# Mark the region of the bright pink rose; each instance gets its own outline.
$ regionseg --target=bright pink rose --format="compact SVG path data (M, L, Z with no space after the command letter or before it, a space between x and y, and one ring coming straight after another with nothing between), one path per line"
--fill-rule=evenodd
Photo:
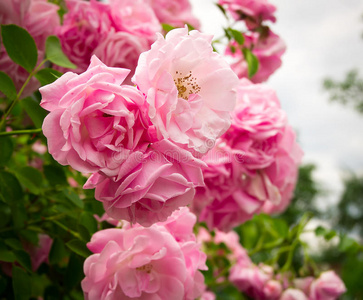
M161 26L149 2L144 0L110 0L110 4L111 18L113 22L113 26L117 29L116 30L129 32L131 34L146 39L151 42L154 42L156 38L156 32L161 32Z
M59 17L57 13L58 7L56 4L49 3L45 0L5 0L0 2L0 24L15 24L26 29L34 39L38 50L38 63L42 62L44 54L45 41L48 36L54 34L56 26L59 26ZM7 54L3 44L0 47L0 70L4 72L11 77L18 92L25 82L29 75L27 71L20 66L14 63ZM23 92L22 97L30 96L40 85L38 81L33 77L29 82Z
M342 294L346 292L346 288L342 280L338 277L334 271L327 271L322 273L317 279L313 281L310 287L309 300L334 300L339 298Z
M258 72L252 76L251 81L255 83L265 82L282 64L281 59L282 54L286 51L286 45L280 37L269 30L266 35L260 36L257 32L253 32L244 34L245 38L245 42L243 46L244 47L252 49L252 53L256 56L259 62ZM231 66L233 70L238 76L240 78L248 78L248 66L240 49L238 49L238 44L232 43L228 48L227 46L226 54L231 56L235 59ZM234 47L235 51L231 52L231 46Z
M141 38L135 35L131 34L127 32L115 32L113 29L109 34L106 39L101 42L94 51L94 54L104 63L108 66L113 67L127 68L131 71L124 83L131 84L131 78L134 74L140 54L145 51L149 50L150 46L145 38Z
M238 84L238 79L221 56L212 50L211 37L196 31L192 31L188 34L188 28L173 29L167 34L165 40L160 34L150 50L141 54L133 81L147 97L149 105L149 116L157 131L158 138L169 139L173 142L188 148L197 155L202 155L212 148L215 140L229 128L230 124L229 112L233 110L235 103L235 88Z
M187 205L192 201L195 193L195 187L203 184L203 180L201 167L205 166L203 162L193 157L191 153L178 147L166 140L151 144L146 151L135 151L128 157L119 170L118 176L108 177L99 173L95 173L89 178L84 187L85 189L95 188L95 198L103 203L105 209L108 215L116 219L120 219L139 223L144 226L149 226L154 223L160 221L164 221L175 210L179 207Z
M277 281L273 279L273 269L269 266L260 264L259 266L253 265L247 266L241 263L237 263L231 268L230 273L229 279L238 289L254 299L259 300L270 300L279 299L282 289L281 284Z
M64 52L77 67L75 72L80 73L85 71L94 52L94 50L107 36L111 29L111 22L109 12L109 5L95 0L88 1L70 0L66 1L68 11L64 16L63 24L57 28L56 34L59 38Z
M50 112L43 122L43 133L47 137L49 153L62 165L69 165L80 172L101 172L109 176L115 176L118 172L119 167L136 148L143 142L143 138L146 134L147 122L145 118L146 110L144 103L144 95L134 87L126 85L120 86L128 74L129 70L117 68L109 68L93 56L89 68L83 73L79 75L69 72L65 74L53 83L40 89L42 96L41 106Z
M204 289L204 278L199 270L206 270L206 255L200 251L199 246L195 241L195 237L191 237L190 241L178 242L170 231L161 223L157 223L148 228L144 228L138 225L134 226L126 226L122 229L109 229L100 231L93 235L91 241L87 246L94 254L86 259L84 266L85 278L82 282L82 287L86 300L101 300L106 299L110 300L123 299L169 299L192 300L200 297ZM176 222L182 226L182 222L176 220L178 213L172 216Z
M48 258L49 254L53 241L48 235L44 234L39 234L38 237L39 241L37 247L32 244L28 244L24 245L24 249L29 253L31 259L32 269L35 272L43 262L48 262Z
M219 0L218 3L223 6L225 6L232 15L235 20L245 20L250 28L260 25L262 21L267 20L274 22L276 21L274 14L277 8L266 0Z
M290 288L286 290L282 293L282 294L279 300L308 300L307 296L300 290L298 289Z
M184 27L185 24L190 24L196 29L200 29L200 24L198 20L194 16L192 13L192 8L189 0L151 0L151 5L157 17L161 23L169 24L175 27Z

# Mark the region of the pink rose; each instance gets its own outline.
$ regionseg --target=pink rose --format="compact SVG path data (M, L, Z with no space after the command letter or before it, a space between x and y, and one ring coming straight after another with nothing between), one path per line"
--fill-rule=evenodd
M267 80L282 64L281 59L282 54L286 51L286 45L280 37L269 30L266 35L260 36L257 32L245 33L245 42L243 47L250 48L259 61L259 65L257 73L251 77L251 81L255 83L259 83ZM231 66L233 70L238 76L240 78L248 78L248 67L242 52L239 48L238 44L232 43L228 48L227 46L226 54L231 56L235 59ZM235 51L231 52L231 46L234 47Z
M144 226L149 226L154 223L160 221L165 221L168 216L179 207L187 205L192 201L195 193L195 187L203 184L203 180L201 168L205 163L193 157L189 152L178 147L166 140L162 140L151 144L146 151L135 151L128 157L119 170L118 176L108 177L99 173L95 173L89 178L84 187L85 189L95 188L95 198L103 203L105 209L108 215L116 219L120 219L139 223Z
M36 246L32 244L28 244L24 245L24 249L29 253L31 259L32 269L35 272L43 262L48 262L48 258L51 248L53 241L48 235L44 234L39 234L38 236L39 242L38 240L38 245Z
M151 0L151 5L154 10L157 17L161 23L169 24L175 27L184 27L185 24L190 24L196 29L200 29L200 24L198 20L194 16L192 13L192 8L190 2L187 0Z
M142 0L111 0L110 3L111 18L113 22L113 26L119 31L124 31L128 32L133 35L146 39L151 42L154 42L156 37L156 32L161 32L161 26L153 10L148 1Z
M274 14L277 8L266 0L219 0L218 3L223 6L226 6L227 9L232 15L235 20L246 20L249 27L254 27L260 25L262 21L267 20L274 22L276 21Z
M147 122L145 118L146 110L144 103L144 96L135 87L126 85L120 86L128 74L129 70L117 68L108 68L93 55L89 68L83 73L79 75L69 72L58 79L52 84L45 86L40 89L42 96L41 106L50 112L43 122L43 133L47 137L49 153L62 165L69 165L80 172L101 172L109 176L117 175L119 167L127 158L143 141L146 132Z
M57 28L56 34L59 38L64 52L77 67L75 72L80 73L86 71L95 48L105 39L111 29L111 22L109 12L109 5L95 0L88 1L70 0L66 1L68 12L64 15L63 24Z
M269 266L260 264L262 265L257 266L253 264L249 266L238 262L238 263L233 266L230 271L229 279L238 289L254 299L259 300L271 300L278 299L281 293L282 289L281 284L277 281L273 279L273 269Z
M133 81L146 96L149 104L149 116L156 129L159 139L164 138L189 148L197 155L202 155L212 148L215 140L229 128L230 124L229 112L235 107L235 88L238 84L237 78L223 58L211 49L211 37L196 31L192 31L188 34L188 28L173 29L167 34L165 40L160 34L150 50L141 54Z
M127 32L115 32L113 29L109 34L106 39L101 42L94 51L94 54L104 63L108 66L113 67L127 68L131 71L124 83L132 85L131 78L134 74L140 54L145 51L149 50L150 46L145 38L141 38L135 35L131 34Z
M111 300L136 298L141 299L169 299L192 300L200 297L204 289L204 279L199 270L205 270L206 255L200 251L199 246L195 241L195 237L185 242L178 242L170 231L164 227L164 223L157 223L148 228L144 228L138 225L134 226L126 226L122 229L108 229L95 233L87 246L94 254L87 258L84 265L85 279L81 282L86 300L98 299L107 299ZM177 221L178 225L183 223Z
M203 292L203 293L200 299L201 300L214 300L216 299L216 295L212 292L210 291L207 291Z
M320 277L313 281L310 287L309 300L334 300L339 298L339 296L346 292L346 288L342 280L338 277L334 271L328 271L321 273Z
M283 292L280 298L280 300L308 300L307 296L301 291L302 290L291 288L289 288Z
M301 278L295 278L293 281L293 286L298 289L305 293L307 296L309 293L310 287L312 282L313 282L315 278L311 276L307 277Z
M56 4L49 3L45 0L5 0L0 2L0 24L14 24L24 28L28 31L35 41L38 51L38 65L43 59L44 55L45 41L48 36L54 34L56 26L59 26L59 17L57 13L58 7ZM27 71L20 66L13 62L7 54L3 44L0 47L0 70L4 72L11 77L18 92L25 82L29 75ZM40 85L38 81L33 77L25 88L21 96L22 98L31 95L34 91L38 89Z

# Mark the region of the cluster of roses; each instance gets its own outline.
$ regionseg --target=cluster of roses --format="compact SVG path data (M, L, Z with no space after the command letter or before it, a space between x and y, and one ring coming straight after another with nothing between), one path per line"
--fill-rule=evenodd
M247 252L240 243L237 233L233 231L226 233L216 230L213 237L206 229L200 228L198 235L198 240L203 242L205 248L210 242L217 245L224 244L227 248L225 255L231 265L227 279L241 291L253 299L260 300L331 300L338 299L346 290L345 286L341 279L338 277L334 271L328 271L321 273L319 277L315 278L311 276L308 277L296 278L288 272L284 273L275 273L273 267L261 263L257 265L252 262ZM204 294L209 296L208 300L215 299L214 294L207 290Z
M187 23L199 29L199 22L192 14L189 0L177 1L153 0L112 0L104 2L90 1L66 0L68 12L64 15L63 24L56 28L55 34L59 37L64 52L77 67L76 72L80 73L86 70L93 54L108 66L127 68L131 71L125 83L131 84L131 78L136 67L139 56L142 52L149 50L151 45L155 40L155 32L162 32L162 22L173 26L182 27Z
M259 62L258 72L251 78L251 82L258 83L266 81L281 65L281 57L284 53L286 49L285 44L280 37L273 32L266 23L269 21L276 22L274 14L277 8L266 0L259 0L255 1L247 0L219 0L218 2L232 17L240 25L244 24L246 29L244 35L244 41L242 45L236 41L232 41L226 48L225 54L231 57L233 61L231 65L232 68L239 78L248 77L248 59L244 49L250 50L257 58Z

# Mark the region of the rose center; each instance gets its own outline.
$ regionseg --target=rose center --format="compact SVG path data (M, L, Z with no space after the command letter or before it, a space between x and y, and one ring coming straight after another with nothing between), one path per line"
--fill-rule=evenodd
M191 71L186 75L179 71L176 71L175 74L174 82L177 88L179 98L184 98L182 99L188 100L189 96L192 94L197 94L199 93L201 89L197 82L196 77L193 76Z
M136 270L145 272L149 274L153 268L152 264L147 264L136 268Z

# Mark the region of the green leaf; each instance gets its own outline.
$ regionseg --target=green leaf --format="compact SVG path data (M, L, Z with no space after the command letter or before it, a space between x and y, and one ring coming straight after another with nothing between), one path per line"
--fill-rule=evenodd
M74 69L77 67L73 64L63 52L62 49L59 39L55 36L49 36L46 41L45 49L46 56L48 60L57 65L62 67Z
M354 239L349 237L350 236L345 235L340 238L340 242L338 246L338 249L343 252L351 251L354 252L358 250L359 249L359 245Z
M0 140L0 154L1 152L0 159L0 166L3 166L7 164L11 157L13 152L13 145L12 141L10 137L1 137Z
M15 266L13 266L12 270L13 286L14 296L15 300L26 300L30 299L31 295L31 276L28 275L24 270L19 267Z
M226 18L227 16L226 11L223 6L219 5L221 4L216 4L217 6L223 14Z
M70 249L75 253L81 256L86 258L92 254L92 252L86 247L86 243L82 241L77 239L74 239L65 244Z
M172 30L176 28L175 27L169 24L164 23L160 24L162 25L162 29L167 33Z
M40 70L35 74L35 76L39 81L41 84L41 86L47 85L54 82L57 79L62 76L62 73L56 70L49 68L45 68Z
M62 240L58 238L55 238L53 241L51 249L49 253L49 260L50 264L57 264L62 261L62 260L66 255L67 253L64 244Z
M37 48L33 38L25 29L12 24L9 25L1 25L1 29L2 41L5 48L9 56L13 61L21 66L30 73L36 65L38 58Z
M0 171L0 197L3 201L8 203L11 204L14 202L22 202L19 200L21 200L23 196L23 192L20 184L17 178L12 174L8 172L4 171Z
M2 228L6 226L9 222L11 219L11 211L10 206L2 202L0 202L0 228Z
M66 290L70 290L79 284L84 277L83 268L83 262L78 256L73 253L71 253L65 275L65 280Z
M324 227L320 226L318 226L315 230L316 237L317 236L321 236L325 235L327 231Z
M258 70L259 66L259 62L257 58L249 49L245 48L241 51L243 51L244 57L248 65L248 75L250 79L253 75L255 75Z
M29 166L21 168L18 172L17 170L16 175L19 180L25 187L29 189L30 192L38 196L41 192L42 181L43 181L42 173L38 170Z
M80 218L79 224L83 225L87 229L90 234L91 235L92 235L98 230L97 225L98 227L98 224L96 220L93 215L93 214L86 212L82 212Z
M244 43L244 38L243 34L240 31L230 28L229 29L230 34L239 45L243 45Z
M48 181L51 186L61 185L63 186L67 186L68 184L64 170L61 167L53 165L44 165L43 168L45 177Z
M84 208L84 204L83 202L76 193L69 189L66 189L61 192L68 198L66 199L68 199L75 205L82 209Z
M0 72L0 90L9 100L13 100L16 98L17 94L17 92L14 84L11 78L5 73L1 71Z
M17 259L16 258L14 254L13 251L11 251L4 249L0 249L0 261L9 262L13 262Z
M9 239L5 239L5 241L4 241L6 245L7 245L13 249L18 250L22 250L23 248L22 244L21 243L18 239L14 238L7 238Z
M27 271L32 272L32 269L30 255L26 252L23 250L17 250L13 252L16 258L16 261L23 267L27 270Z
M36 100L30 97L29 97L22 99L20 102L21 105L27 113L32 120L34 124L37 128L41 128L44 119L48 113L47 111L42 108Z

